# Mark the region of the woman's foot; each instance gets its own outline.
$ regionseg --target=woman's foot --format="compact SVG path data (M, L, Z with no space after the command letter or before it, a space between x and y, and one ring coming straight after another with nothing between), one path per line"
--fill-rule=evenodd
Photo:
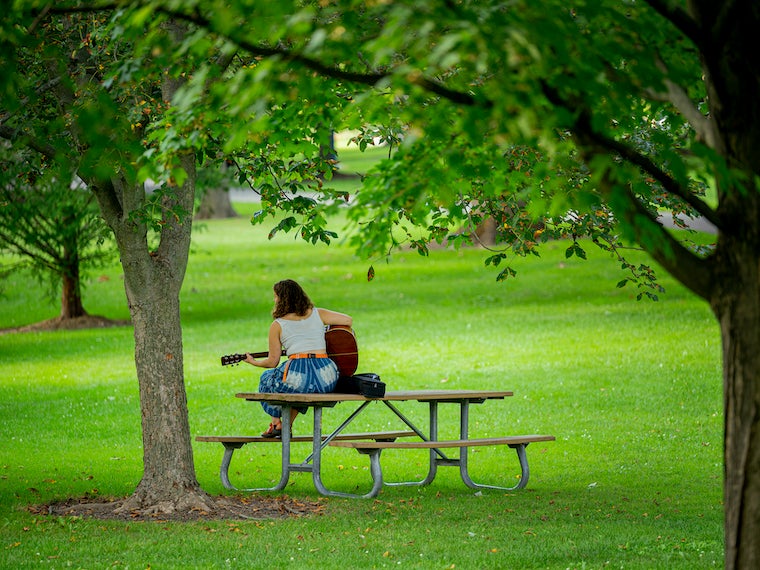
M271 422L267 430L260 435L264 438L277 438L281 437L282 433L282 425L281 423L277 425L273 422Z

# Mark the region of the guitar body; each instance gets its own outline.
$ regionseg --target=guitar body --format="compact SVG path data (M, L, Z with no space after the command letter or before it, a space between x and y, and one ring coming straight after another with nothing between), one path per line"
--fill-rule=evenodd
M358 366L358 349L354 332L350 327L342 325L329 325L326 330L325 337L328 356L336 363L340 377L351 376L356 372Z
M341 377L347 376L351 376L356 372L358 365L358 349L355 336L353 331L350 327L342 325L328 325L325 333L326 351L329 357L335 362ZM222 366L236 364L245 360L246 354L231 354L220 357ZM249 353L255 358L263 358L267 356L268 352Z

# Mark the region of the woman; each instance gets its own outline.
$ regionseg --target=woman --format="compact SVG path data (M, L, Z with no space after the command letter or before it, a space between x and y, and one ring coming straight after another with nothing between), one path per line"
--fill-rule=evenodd
M275 305L272 314L274 320L269 329L268 356L264 359L256 360L247 352L245 361L255 366L269 369L262 373L259 386L259 392L294 393L319 393L332 392L339 377L337 366L326 354L325 325L352 325L352 316L320 308L315 308L308 296L297 282L287 279L276 283L273 288ZM268 428L261 436L268 438L280 437L282 433L281 408L262 401L263 408L273 418ZM291 426L299 410L291 408ZM280 364L283 349L289 358Z

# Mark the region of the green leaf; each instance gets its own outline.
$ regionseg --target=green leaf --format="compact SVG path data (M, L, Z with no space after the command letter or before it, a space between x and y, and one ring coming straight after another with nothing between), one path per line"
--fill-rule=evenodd
M496 278L497 283L505 280L510 277L514 277L518 274L513 268L507 267L498 274Z
M171 173L175 183L178 187L182 187L187 179L188 176L186 171L182 167L178 167L172 169Z
M499 253L493 255L486 258L484 262L485 266L493 265L495 267L499 265L507 256L503 253Z

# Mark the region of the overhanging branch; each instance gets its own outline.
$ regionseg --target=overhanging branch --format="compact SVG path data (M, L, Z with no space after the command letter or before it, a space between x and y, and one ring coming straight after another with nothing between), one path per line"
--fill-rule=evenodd
M591 111L579 104L572 105L562 97L555 88L543 83L543 89L546 96L553 104L569 109L581 109L577 119L570 129L581 144L594 146L602 148L608 154L617 154L627 162L634 165L657 181L666 191L682 200L716 227L720 228L722 224L715 211L678 182L649 158L632 147L612 138L596 132L592 126Z
M705 267L712 263L711 258L704 259L699 257L685 247L667 231L663 227L641 203L628 185L617 183L610 179L609 171L604 173L599 182L602 193L609 196L615 188L622 188L627 196L627 203L631 206L631 210L626 214L630 226L634 228L637 240L652 257L679 281L703 299L710 299L712 292L711 272ZM646 238L647 229L657 233L657 239ZM595 154L595 149L586 149L586 153ZM601 148L599 152L603 152L607 149Z
M18 129L14 129L5 125L0 125L0 137L12 143L23 142L24 145L50 159L54 159L57 153L55 148L51 145L43 143L25 134L19 135Z
M542 87L545 95L554 105L567 109L582 109L575 122L570 128L581 146L602 148L608 154L617 154L630 164L634 165L657 181L668 193L679 198L717 227L722 227L719 217L713 210L656 164L649 158L630 146L596 131L592 126L591 111L582 105L577 103L573 105L562 97L554 87L542 82Z
M630 146L594 131L586 121L578 121L575 129L580 138L589 140L611 152L617 154L629 163L634 165L654 178L666 191L682 200L717 227L721 226L720 220L714 211L686 188L680 184L657 165L649 158Z
M283 46L267 46L254 43L243 37L237 37L227 34L220 34L254 56L267 57L278 57L283 61L297 63L323 76L348 82L372 86L393 76L392 72L356 72L325 64L320 61L289 49ZM470 93L450 89L440 82L420 74L410 74L406 76L408 82L459 105L492 107L492 101L477 99ZM162 6L157 9L161 14L180 19L218 34L211 21L198 13L189 14L172 10Z
M662 93L651 90L647 90L645 93L647 97L653 100L667 102L671 103L683 116L696 133L698 138L702 140L709 148L715 149L717 145L718 137L714 123L707 117L701 113L684 88L669 79L665 79L664 83L667 89L667 93Z

